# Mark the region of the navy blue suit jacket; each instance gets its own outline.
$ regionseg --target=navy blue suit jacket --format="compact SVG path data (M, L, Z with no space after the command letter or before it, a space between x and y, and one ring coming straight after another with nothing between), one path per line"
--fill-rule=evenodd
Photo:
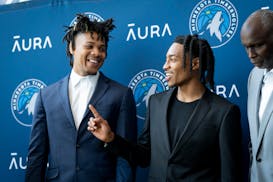
M89 181L95 182L118 181L126 181L131 169L127 162L123 159L117 157L104 149L104 143L94 137L91 133L87 131L87 123L89 119L93 115L86 105L86 111L82 121L78 130L76 130L69 100L68 88L69 76L68 76L58 82L41 90L37 98L33 120L26 173L25 178L27 182L51 181L66 182L78 181L82 182ZM89 103L93 105L104 119L106 119L111 127L120 135L132 141L136 140L137 131L136 120L136 111L134 98L131 89L121 85L100 73L100 76L95 91Z

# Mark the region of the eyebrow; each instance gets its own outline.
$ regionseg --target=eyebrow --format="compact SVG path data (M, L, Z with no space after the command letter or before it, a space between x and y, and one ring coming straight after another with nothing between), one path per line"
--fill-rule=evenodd
M178 55L176 54L167 54L166 57L178 57Z
M88 44L92 44L92 45L97 43L95 42L97 41L89 41L85 43ZM99 42L99 46L105 46L106 44L105 43L101 43L101 45Z

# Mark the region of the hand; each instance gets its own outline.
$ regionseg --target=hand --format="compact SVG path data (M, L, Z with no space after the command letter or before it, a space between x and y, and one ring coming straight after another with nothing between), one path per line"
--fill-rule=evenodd
M114 133L112 132L110 127L107 121L102 118L95 108L91 105L89 105L89 108L90 110L93 114L95 118L91 117L90 118L88 124L87 130L89 131L96 137L100 140L107 143L113 141L114 137Z

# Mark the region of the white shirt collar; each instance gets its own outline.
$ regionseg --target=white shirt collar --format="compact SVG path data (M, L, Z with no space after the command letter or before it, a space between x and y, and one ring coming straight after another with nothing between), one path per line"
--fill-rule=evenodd
M264 75L270 72L271 73L273 73L273 69L270 70L264 69Z
M94 75L92 75L82 76L78 74L72 69L71 72L70 77L70 81L73 88L77 86L79 83L81 79L87 79L92 83L96 83L98 79L100 74L99 71Z
M266 83L270 81L271 79L271 81L270 85L272 83L273 75L273 69L269 70L265 69L264 72L263 84L264 83Z

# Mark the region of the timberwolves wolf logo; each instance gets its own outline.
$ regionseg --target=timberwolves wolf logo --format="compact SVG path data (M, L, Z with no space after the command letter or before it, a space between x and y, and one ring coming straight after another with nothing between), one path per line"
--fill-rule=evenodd
M158 71L153 69L148 69L138 73L138 74L134 76L132 80L130 81L129 86L133 91L137 109L137 117L140 119L144 120L145 118L146 108L148 104L149 98L152 94L158 93L168 89L167 83L165 80L165 75Z
M20 83L14 91L12 95L11 102L11 110L14 117L16 121L20 124L24 126L31 126L32 117L34 110L36 100L39 90L47 86L42 81L35 79L29 79Z
M104 21L104 19L99 15L95 13L89 12L84 12L83 14L87 16L92 21L96 20L98 22ZM76 17L71 21L70 26L73 26L77 23L76 18Z
M208 40L213 48L217 48L224 45L232 38L235 33L238 26L238 17L236 8L227 0L213 0L215 1L207 0L203 0L196 5L192 11L189 22L189 27L192 34L197 34Z

